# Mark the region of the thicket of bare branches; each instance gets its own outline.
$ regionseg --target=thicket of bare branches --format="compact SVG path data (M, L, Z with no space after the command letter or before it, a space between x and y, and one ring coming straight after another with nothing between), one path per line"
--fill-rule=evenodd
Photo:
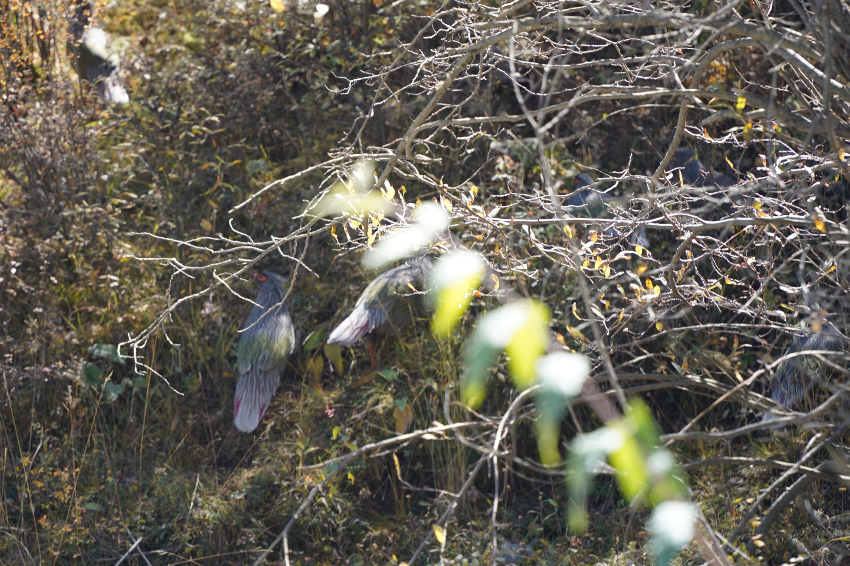
M789 425L808 425L809 435L822 435L796 463L727 457L688 465L766 465L787 470L747 512L737 529L721 538L733 544L768 496L796 473L803 478L779 501L755 534L766 532L779 512L814 478L844 481L842 465L822 461L836 447L846 426L843 379L821 379L843 373L844 352L813 353L827 371L805 376L814 386L794 414L770 401L770 387L793 336L806 335L831 323L845 337L848 331L848 249L846 148L850 134L848 65L850 10L839 1L709 2L698 6L672 2L517 1L499 6L451 1L422 21L416 36L377 56L392 61L374 75L340 78L328 87L344 96L355 83L367 83L373 99L329 160L269 185L264 191L279 191L325 173L315 188L316 199L363 160L378 162L375 185L398 205L436 197L451 214L453 237L484 256L503 284L546 303L553 313L552 329L568 347L585 352L594 363L593 380L614 397L662 389L687 389L707 396L695 412L659 416L667 441L721 441ZM215 270L216 282L195 297L223 285L269 254L283 254L303 274L317 235L332 230L341 247L354 253L407 223L407 214L325 220L307 214L297 230L260 243L239 232L182 245L209 249L219 260L208 265L186 265L164 258L178 274ZM518 407L500 407L501 416L479 424L494 431L467 442L494 461L519 457L501 452L495 423L512 417ZM595 210L566 207L579 171L594 177L593 191L607 195ZM687 146L712 170L695 182L676 155ZM723 430L702 430L707 413L732 407ZM128 345L140 346L161 327L154 325ZM174 301L158 322L163 322L187 296ZM759 421L770 410L780 417Z

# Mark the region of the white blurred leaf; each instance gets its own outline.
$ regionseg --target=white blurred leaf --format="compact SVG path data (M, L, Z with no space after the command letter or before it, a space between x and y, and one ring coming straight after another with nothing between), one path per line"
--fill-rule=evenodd
M622 429L615 427L603 427L595 431L577 436L572 443L572 451L578 455L599 453L607 455L617 450L623 445L625 439Z
M310 213L323 217L331 217L346 214L352 215L386 213L394 207L384 199L380 192L374 191L365 194L357 193L351 194L344 184L338 183L313 206L309 209Z
M662 565L667 565L675 555L679 551L692 540L695 532L695 522L697 515L696 510L691 503L680 501L666 501L658 505L654 510L648 522L648 528L652 535L650 546L651 551Z
M580 392L591 368L587 359L584 355L564 352L556 352L538 358L536 365L537 374L542 384L568 398L576 396Z
M314 14L313 15L314 19L319 23L325 15L329 12L329 5L320 3L316 5Z
M432 329L436 335L448 336L458 321L466 311L473 295L473 291L479 286L485 270L486 264L480 254L470 251L455 251L440 258L436 261L429 278L430 288L435 290L437 305L433 319Z
M363 266L369 269L378 269L388 264L411 255L418 249L431 244L438 238L440 233L446 230L450 224L450 218L443 208L433 203L424 203L416 210L415 221L412 225L406 226L384 238L363 255Z

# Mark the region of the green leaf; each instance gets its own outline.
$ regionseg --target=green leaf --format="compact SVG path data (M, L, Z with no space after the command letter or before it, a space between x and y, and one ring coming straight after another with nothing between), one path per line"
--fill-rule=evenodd
M84 367L82 378L82 382L89 387L98 387L103 383L104 377L104 372L97 365L86 363Z
M437 305L432 324L432 330L435 335L443 337L449 337L456 324L467 310L475 289L480 285L486 266L480 254L469 251L457 251L441 257L435 264L430 275L430 288L434 289Z
M624 441L622 430L610 427L603 427L593 432L577 436L573 441L570 448L567 468L570 487L570 493L569 524L572 531L578 533L586 531L587 527L587 498L592 475L598 472L605 463L607 455L621 446Z
M84 506L87 510L101 512L103 511L103 507L99 504L94 502L88 502L84 504Z
M474 408L480 406L486 395L486 384L490 368L495 362L498 350L482 339L479 332L474 332L465 349L464 358L464 371L461 381L462 396L466 404Z
M325 356L332 364L337 374L342 376L343 370L343 362L341 352L341 347L337 344L330 345L324 343L323 350Z
M549 312L545 306L533 300L521 300L503 306L481 317L467 344L464 355L465 369L462 381L462 394L467 404L475 407L483 401L486 391L486 383L490 368L494 363L499 350L504 348L510 357L509 366L516 385L523 390L533 384L536 378L536 361L545 350L548 343L548 330Z
M88 353L96 357L104 358L123 365L127 362L118 354L118 350L115 345L98 343L93 345L88 349Z
M652 536L649 547L661 566L666 566L679 551L692 540L695 533L695 522L697 515L696 510L692 504L684 501L668 501L660 504L655 508L648 522L648 528Z
M376 372L379 376L389 381L393 381L397 379L398 375L398 371L391 369L386 369Z
M304 342L304 349L309 352L313 351L317 349L322 346L326 338L325 333L317 330L310 333L307 337Z
M110 403L116 401L124 391L124 386L109 379L104 385L104 397L106 401Z

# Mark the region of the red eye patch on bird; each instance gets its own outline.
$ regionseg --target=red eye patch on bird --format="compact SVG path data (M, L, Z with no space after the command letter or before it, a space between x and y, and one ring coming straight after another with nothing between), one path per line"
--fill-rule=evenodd
M268 278L267 276L261 273L257 273L254 277L256 281L261 282L265 282Z

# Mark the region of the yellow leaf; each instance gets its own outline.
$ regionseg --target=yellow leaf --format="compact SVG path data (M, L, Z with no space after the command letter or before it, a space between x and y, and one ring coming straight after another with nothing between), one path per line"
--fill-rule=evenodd
M600 269L603 264L603 262L601 258L597 256L595 259L594 265L594 269L596 270Z
M392 413L395 419L395 429L397 433L402 434L406 431L413 419L413 415L411 407L409 403L406 403L403 412L397 405Z
M445 541L445 529L437 524L431 526L433 530L436 538L438 542L442 545Z
M355 479L352 473L350 471L347 475L347 477L352 485L354 484L355 480Z
M270 0L270 4L272 8L276 11L280 12L284 11L286 7L285 3L281 0Z
M603 273L606 278L609 278L611 273L611 269L609 265L605 265L604 270L603 268Z
M683 371L687 372L689 369L689 357L688 359L687 357L683 359L682 366L681 366Z
M760 548L765 546L766 543L764 541L760 540L755 540L751 541L753 542L755 546Z
M661 287L656 285L652 291L652 292L655 296L659 296L661 292Z
M826 231L824 220L816 213L812 213L812 220L816 228L820 231L825 233Z
M654 285L653 284L650 278L647 278L645 283L646 287L648 290L652 290Z
M342 426L337 426L332 429L332 439L335 440L337 439L339 435L342 430Z
M371 246L374 243L376 236L373 232L371 224L367 226L367 247Z
M387 201L391 201L394 198L395 192L394 188L390 185L388 181L385 180L384 184L384 188L381 189L382 194Z
M590 236L590 240L593 242L595 242L598 240L598 236L597 232L593 231L595 232L591 232Z
M202 219L200 222L201 227L205 230L207 231L211 231L213 227L211 223L206 219Z
M757 200L752 205L754 209L758 211L759 210L762 208L763 204L762 202Z
M361 225L359 221L353 219L349 219L348 222L350 226L354 229L358 229L362 226Z
M725 161L726 161L730 168L730 169L734 170L734 167L732 163L727 156L726 158L725 156Z
M752 129L753 125L750 121L750 123L747 123L744 128L743 131L745 133L749 132Z
M585 335L577 328L571 326L567 326L568 331L576 340L587 343L589 341Z
M739 113L743 111L746 105L746 101L745 97L741 96L739 96L736 101L735 107L736 109Z
M638 244L638 245L635 246L635 252L638 256L642 256L643 250L644 250L643 246L642 246Z
M846 155L846 152L842 147L839 151L839 158L840 160L844 160Z
M582 265L582 268L587 268L589 265L589 258L588 258L586 259L585 259Z
M659 320L655 325L656 328L659 332L663 330L663 326L661 322Z
M569 238L573 238L574 236L573 231L570 225L566 224L564 226L564 231Z
M648 270L648 266L646 265L640 265L639 267L638 265L637 272L640 276L641 275Z
M450 213L452 212L453 206L450 200L447 199L441 196L440 198L442 206Z
M397 474L397 477L401 477L400 464L399 460L396 454L397 453L392 454Z
M617 322L618 326L622 321L624 315L624 311L621 311L618 320L618 324Z

